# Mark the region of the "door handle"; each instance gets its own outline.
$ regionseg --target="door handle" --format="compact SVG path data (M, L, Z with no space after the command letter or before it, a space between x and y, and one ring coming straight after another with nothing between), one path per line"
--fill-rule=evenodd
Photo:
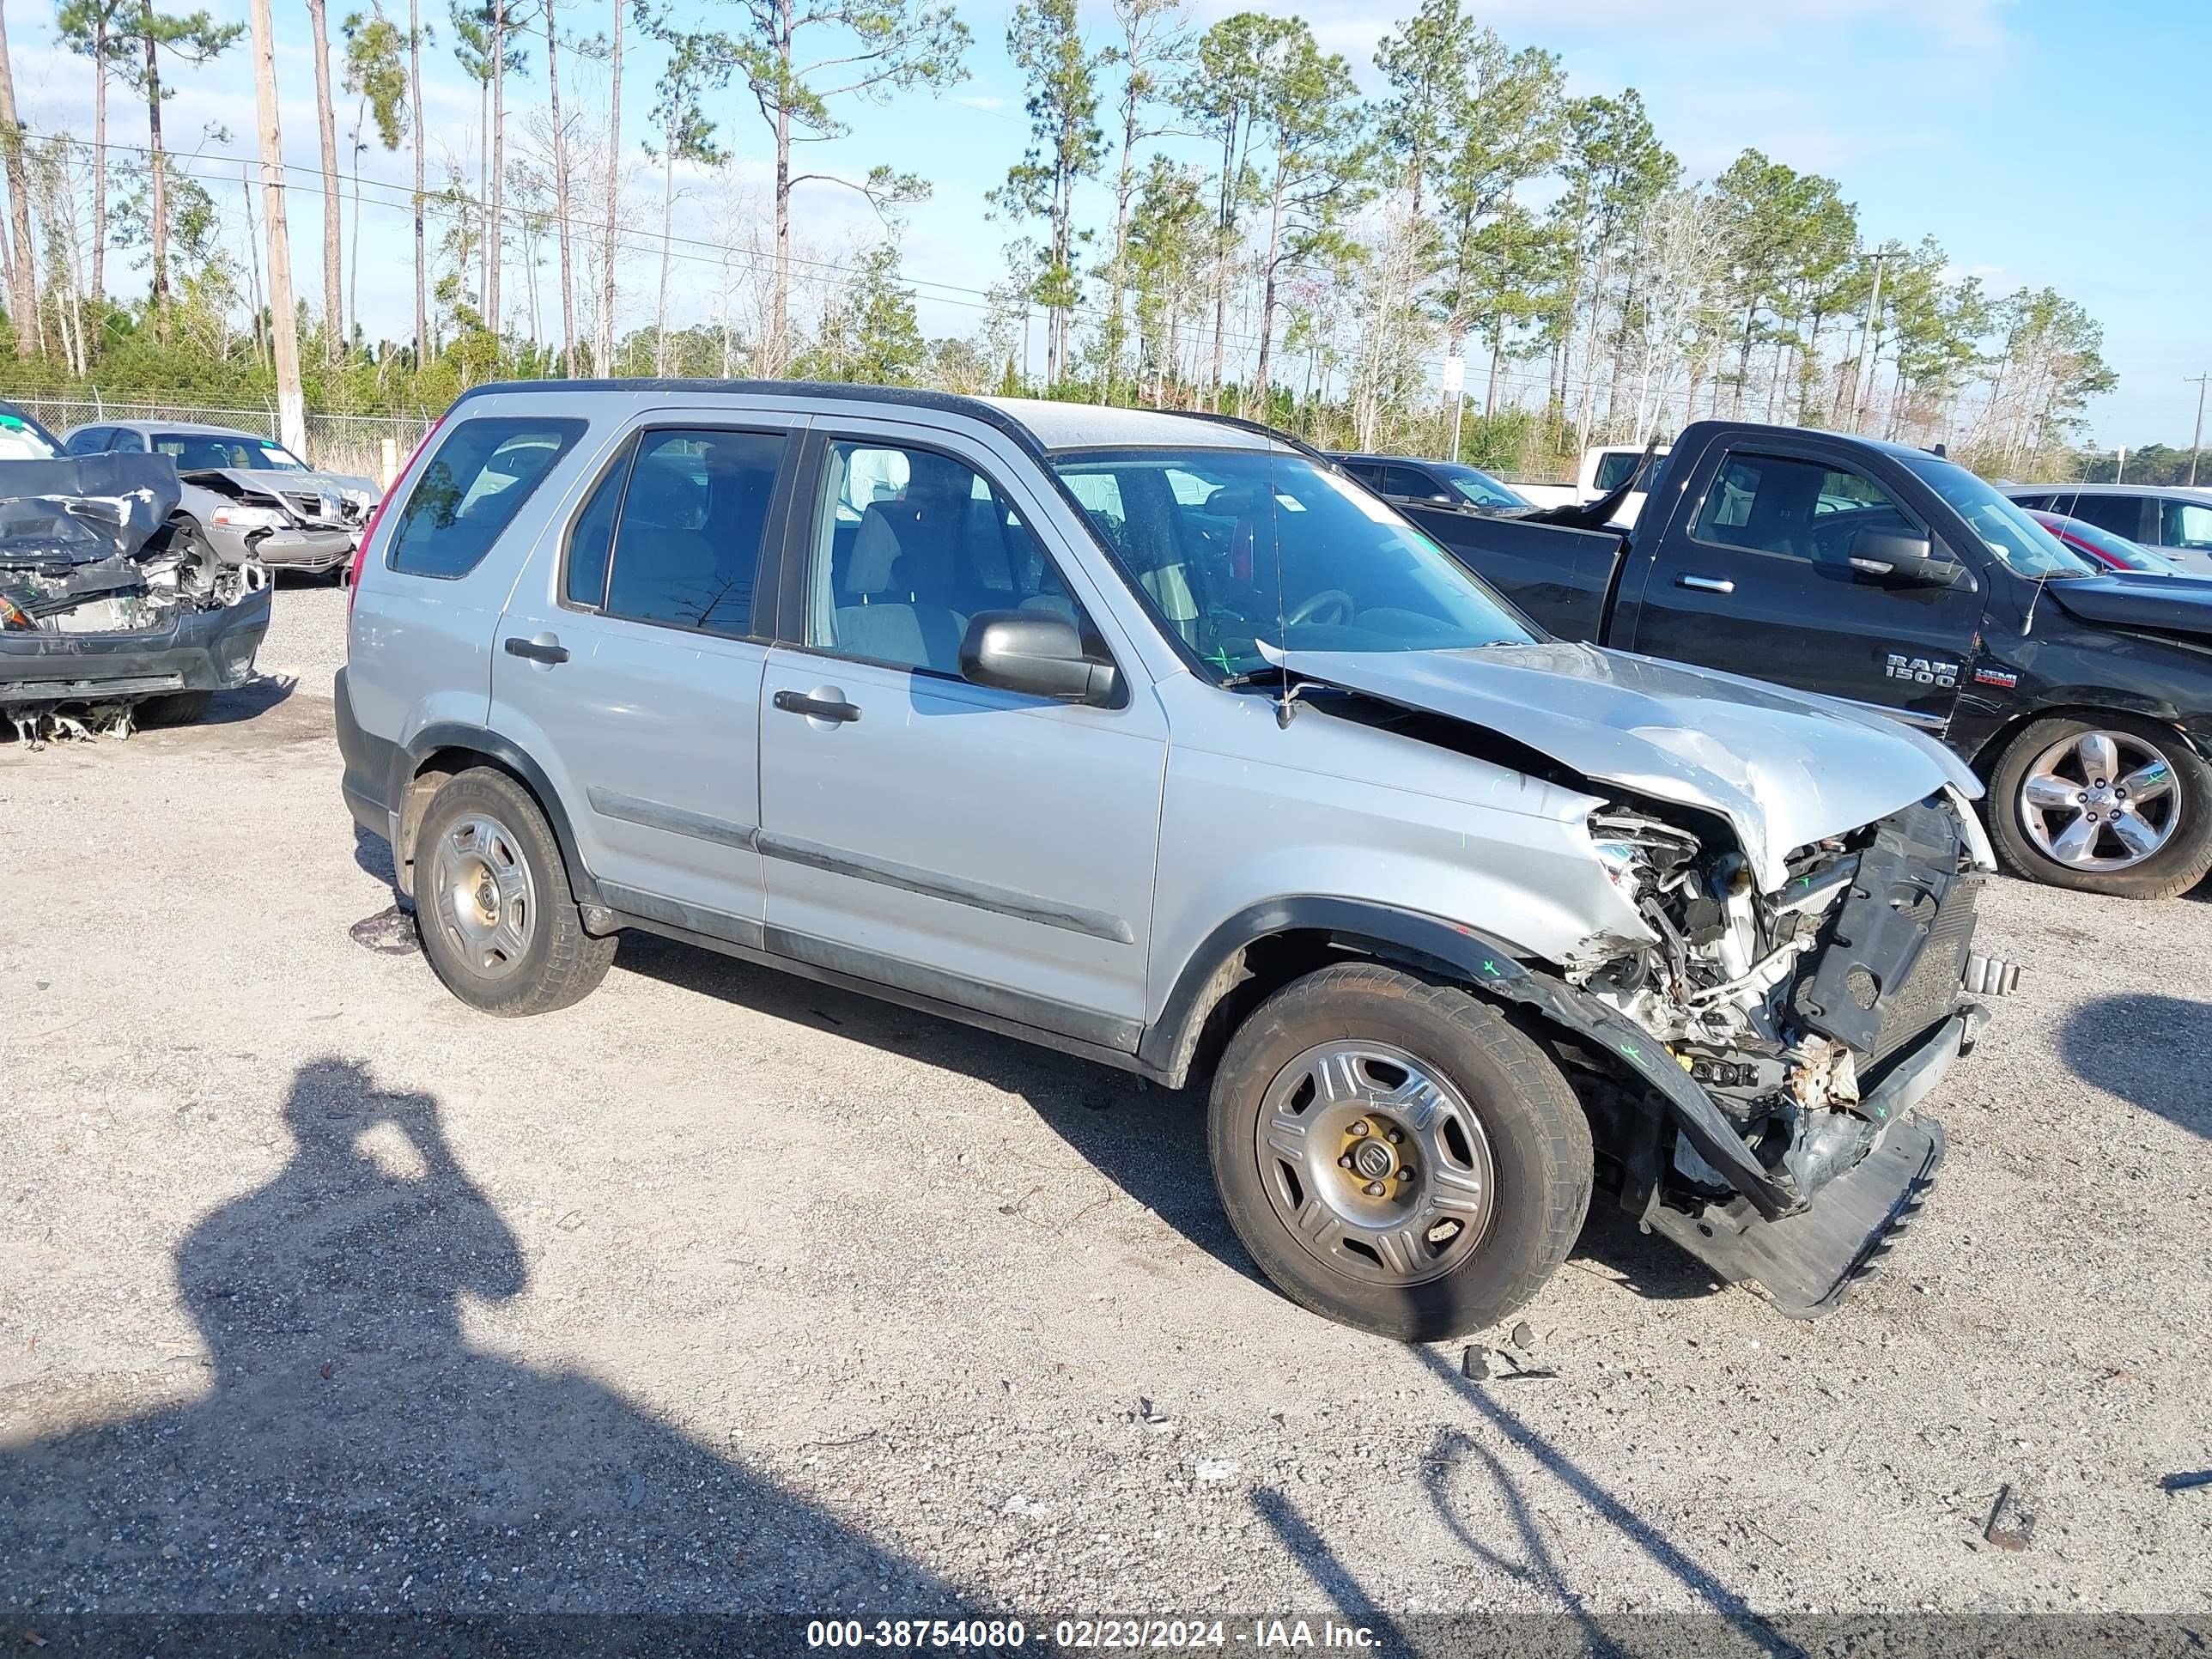
M1719 594L1732 594L1735 584L1730 580L1686 574L1677 577L1676 585L1680 587Z
M860 718L861 709L848 702L819 697L793 690L784 690L775 692L771 702L777 709L840 723L855 721Z
M510 635L503 641L503 649L508 654L550 665L568 661L570 653L552 638L528 639Z

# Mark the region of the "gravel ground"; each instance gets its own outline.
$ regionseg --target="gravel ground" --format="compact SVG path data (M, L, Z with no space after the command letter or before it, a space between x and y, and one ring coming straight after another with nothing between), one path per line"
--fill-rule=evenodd
M2212 908L2206 896L2136 907L2002 882L1985 903L1986 947L2028 965L2026 983L1936 1103L1952 1135L1946 1177L1889 1268L1828 1322L1796 1326L1611 1217L1600 1217L1518 1334L1489 1333L1492 1382L1462 1378L1459 1349L1391 1346L1304 1315L1261 1283L1214 1207L1197 1103L1067 1059L652 940L627 941L607 984L578 1008L524 1023L478 1018L440 989L400 929L362 924L392 903L381 843L358 841L337 793L328 678L343 649L343 594L288 583L263 660L275 681L224 698L204 726L0 759L0 1602L27 1619L74 1610L763 1608L805 1613L1011 1606L1030 1611L1715 1610L1735 1619L1838 1609L2212 1609L2212 1491L2161 1492L2161 1475L2209 1466ZM1983 1530L2001 1486L2035 1519L2025 1548L1992 1547Z

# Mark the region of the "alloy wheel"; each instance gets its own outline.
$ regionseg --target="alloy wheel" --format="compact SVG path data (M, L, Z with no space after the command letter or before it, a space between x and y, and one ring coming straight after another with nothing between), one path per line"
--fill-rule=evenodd
M2094 730L2063 738L2044 750L2028 768L2020 787L2019 810L2022 825L2037 848L2055 861L2075 870L2107 872L2128 869L2154 855L2171 841L2180 823L2182 803L2172 766L2155 746L2130 732Z

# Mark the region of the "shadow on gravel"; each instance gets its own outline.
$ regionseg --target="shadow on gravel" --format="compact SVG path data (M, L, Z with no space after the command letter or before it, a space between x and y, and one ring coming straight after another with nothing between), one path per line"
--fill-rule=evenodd
M253 720L289 700L298 687L297 677L289 675L259 675L241 687L215 693L206 713L192 724L202 726L221 726Z
M1119 1071L852 993L641 933L624 934L616 965L775 1018L822 1030L953 1071L1024 1098L1044 1123L1121 1190L1173 1227L1190 1243L1255 1282L1267 1282L1233 1233L1218 1203L1206 1155L1204 1099L1196 1091L1170 1092Z
M356 1065L325 1060L299 1073L285 1110L296 1149L271 1182L213 1211L178 1247L178 1286L212 1354L211 1391L197 1402L0 1449L0 1590L13 1620L70 1610L485 1610L960 1613L958 1591L741 1463L705 1449L582 1376L533 1370L468 1345L459 1324L463 1297L505 1302L525 1290L527 1271L516 1237L452 1156L432 1097L380 1091Z
M2203 1056L2212 1053L2212 1005L2162 995L2131 994L2099 998L2079 1007L2067 1018L2059 1033L2060 1054L2076 1076L2198 1135L2212 1139L2212 1101L2205 1092Z
M1583 1628L1591 1653L1616 1654L1631 1650L1615 1644L1583 1604L1584 1592L1571 1584L1535 1518L1546 1506L1534 1504L1496 1454L1470 1433L1449 1429L1440 1432L1427 1460L1424 1481L1439 1516L1464 1547L1490 1568L1561 1602ZM1622 1539L1638 1550L1763 1655L1802 1656L1802 1650L1773 1628L1731 1589L1558 1447L1487 1392L1484 1384L1456 1374L1443 1352L1431 1346L1413 1351L1434 1377L1473 1407L1509 1443L1532 1459ZM1449 1476L1455 1468L1478 1466L1495 1487L1524 1556L1517 1561L1485 1544L1453 1507Z
M1611 1270L1620 1283L1643 1299L1658 1301L1693 1299L1718 1293L1723 1287L1709 1269L1681 1249L1656 1235L1641 1232L1632 1217L1618 1208L1611 1194L1594 1192L1589 1215L1569 1258L1570 1268L1593 1262Z

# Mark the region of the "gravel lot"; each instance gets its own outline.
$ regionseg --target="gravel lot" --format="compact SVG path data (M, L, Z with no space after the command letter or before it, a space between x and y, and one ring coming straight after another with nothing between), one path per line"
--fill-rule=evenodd
M2161 1475L2212 1466L2212 895L2141 907L2000 883L1985 903L1987 948L2027 964L2027 982L1936 1104L1952 1135L1946 1178L1888 1271L1825 1323L1796 1326L1607 1216L1529 1314L1524 1351L1492 1332L1490 1382L1460 1376L1461 1350L1397 1348L1309 1317L1261 1284L1214 1209L1196 1097L652 940L629 941L603 990L564 1013L511 1024L470 1014L373 917L392 902L380 843L359 842L338 795L328 678L343 650L343 594L287 583L262 664L276 681L228 696L204 726L0 760L0 1600L10 1625L73 1610L769 1608L805 1613L1007 1605L1030 1611L1706 1610L1739 1620L1831 1608L2212 1610L2212 1490L2162 1492ZM2001 1486L2035 1519L2025 1548L1995 1548L1982 1534Z

